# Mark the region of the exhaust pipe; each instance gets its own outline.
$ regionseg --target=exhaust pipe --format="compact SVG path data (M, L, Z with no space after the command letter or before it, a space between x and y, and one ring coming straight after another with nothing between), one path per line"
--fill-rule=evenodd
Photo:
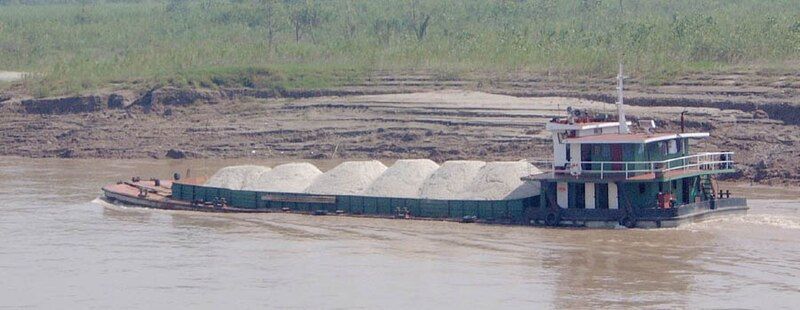
M684 116L688 111L685 110L681 112L680 117L680 121L681 133L684 133L685 131L685 118Z

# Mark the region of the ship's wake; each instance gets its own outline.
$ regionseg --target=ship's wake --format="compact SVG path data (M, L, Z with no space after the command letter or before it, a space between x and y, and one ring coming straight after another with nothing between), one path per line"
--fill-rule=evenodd
M771 226L786 229L800 230L800 217L796 216L779 215L771 214L750 214L739 217L734 217L729 220L734 221L742 224L759 225Z
M735 226L739 227L752 226L764 226L782 229L793 230L800 230L800 216L771 214L745 214L747 215L727 216L683 225L677 228L680 230L684 229L689 230L704 230L719 227Z
M99 205L105 207L116 207L118 206L106 200L99 196L98 196L90 202L90 203Z

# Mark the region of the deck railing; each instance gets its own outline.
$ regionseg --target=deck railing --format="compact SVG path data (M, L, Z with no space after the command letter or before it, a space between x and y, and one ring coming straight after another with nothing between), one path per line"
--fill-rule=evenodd
M560 173L578 175L597 175L602 179L608 176L618 176L623 175L626 179L645 174L657 174L680 170L684 171L695 170L725 170L734 169L733 152L707 152L660 161L582 161L579 163L568 164L568 167L553 167L555 173Z

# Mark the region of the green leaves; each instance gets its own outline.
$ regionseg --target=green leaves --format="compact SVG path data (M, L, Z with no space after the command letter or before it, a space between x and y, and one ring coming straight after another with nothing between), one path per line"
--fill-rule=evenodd
M265 85L281 84L322 85L343 69L365 72L371 71L482 72L493 74L511 71L587 74L612 74L621 58L629 72L645 79L692 70L800 60L800 8L796 1L768 1L676 0L672 1L590 0L571 1L541 0L262 0L211 1L165 0L161 1L108 1L84 5L79 1L57 1L64 4L34 5L9 4L0 6L0 69L42 73L50 93L71 92L121 81L192 83L199 80L206 84ZM188 72L217 71L221 68L279 68L286 78L262 80L263 74L250 75L245 69L223 74L215 80L203 74L195 76Z

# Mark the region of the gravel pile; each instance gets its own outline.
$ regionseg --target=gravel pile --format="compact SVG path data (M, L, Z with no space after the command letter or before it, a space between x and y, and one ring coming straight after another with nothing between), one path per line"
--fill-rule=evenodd
M225 167L219 170L204 184L205 186L230 189L236 190L240 190L246 187L251 187L263 173L265 173L271 170L269 167L250 165L244 165L240 166L233 166Z
M309 163L289 163L274 167L273 169L260 175L253 183L243 188L247 190L275 192L301 193L315 181L319 176L323 174L317 167Z
M292 163L280 165L272 169L268 167L248 165L226 167L219 170L205 183L206 186L240 190L249 190L271 192L302 193L336 195L360 195L382 197L439 199L486 200L518 199L539 195L539 182L522 182L521 177L541 173L534 165L525 161L508 162L450 161L444 163L440 166L428 159L416 159L414 160L397 160L390 169L378 161L357 161L345 162L324 173L311 163Z
M420 190L420 197L430 199L468 199L472 197L467 188L480 170L486 163L482 161L449 161L442 164L423 184Z
M541 173L541 171L529 162L523 161L517 161L515 162L490 162L483 166L472 181L467 187L470 199L488 200L519 199L539 195L539 182L523 182L521 178L529 175Z
M413 160L398 160L374 181L366 190L363 194L367 196L409 198L419 198L420 189L425 181L439 168L439 165L428 159L415 159Z
M356 195L361 194L388 168L379 161L374 160L372 161L357 161L345 162L319 176L304 192L314 194L343 195Z

